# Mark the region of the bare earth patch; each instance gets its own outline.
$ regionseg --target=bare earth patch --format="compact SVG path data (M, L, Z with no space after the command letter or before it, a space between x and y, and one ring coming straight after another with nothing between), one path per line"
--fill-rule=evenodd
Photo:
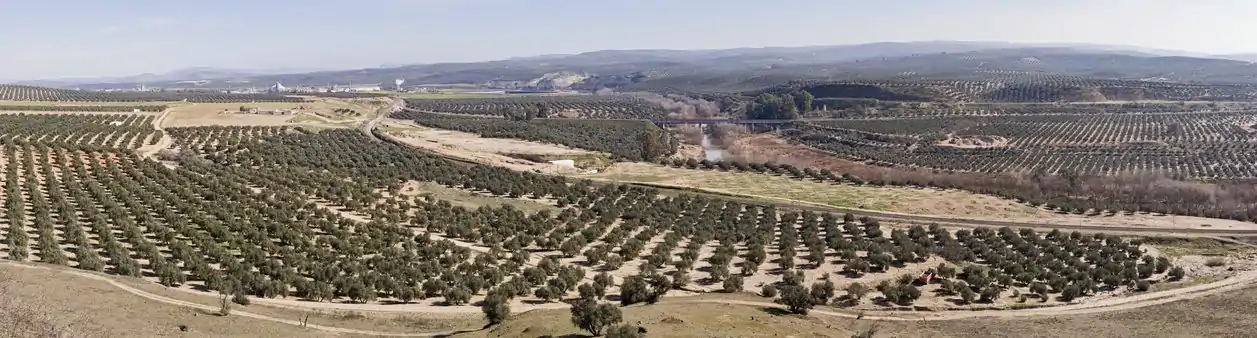
M272 102L254 103L179 103L171 105L169 118L163 122L163 127L180 127L218 125L223 126L277 126L310 123L317 126L336 127L344 127L348 124L364 121L377 110L385 106L387 102L378 99L358 100L344 100L325 98L311 98L311 102L276 103ZM262 110L292 110L294 114L282 115L278 114L274 115L246 113L239 112L241 107L256 108ZM351 109L359 114L350 116L335 112L339 109Z
M731 193L803 201L839 207L928 215L949 215L968 217L989 215L999 217L1024 217L1040 215L1042 211L1031 207L995 197L969 193L963 191L922 188L853 186L800 180L795 178L757 173L725 172L682 169L642 163L618 163L599 173L582 177L651 183L700 188Z
M574 157L597 154L589 151L552 144L511 139L485 138L476 134L420 127L412 124L405 124L389 120L381 124L380 129L397 140L406 144L445 155L474 161L485 164L503 167L515 170L536 170L552 172L559 170L557 166L549 164L539 164L527 160L511 157L503 154L529 154L558 156L569 155Z
M961 135L963 136L948 135L947 139L945 139L937 143L938 146L958 148L968 149L985 148L996 148L1007 147L1010 143L1008 139L1002 136L988 135Z

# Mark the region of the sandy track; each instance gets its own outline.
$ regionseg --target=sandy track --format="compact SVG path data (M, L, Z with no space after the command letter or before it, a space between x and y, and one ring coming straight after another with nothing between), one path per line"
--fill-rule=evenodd
M377 125L393 113L404 109L405 105L405 101L398 98L393 98L391 104L378 110L375 117L361 125L360 131L362 132L372 139L381 140L375 133Z
M150 158L162 150L170 147L173 143L173 138L165 133L163 126L164 120L170 115L171 111L169 108L160 113L162 114L155 118L152 124L156 131L163 131L158 143L150 146L145 146L146 150L141 151L140 155L143 157Z

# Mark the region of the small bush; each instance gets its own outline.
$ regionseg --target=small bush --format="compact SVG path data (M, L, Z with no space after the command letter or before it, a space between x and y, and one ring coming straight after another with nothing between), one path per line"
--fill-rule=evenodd
M784 287L781 291L781 296L778 300L779 303L786 305L791 313L806 315L815 304L815 300L806 287L801 286L792 285Z
M1171 280L1175 281L1180 280L1185 277L1185 272L1183 268L1177 266L1170 269L1168 274Z
M1221 257L1212 257L1214 258L1209 258L1205 263L1206 266L1211 267L1218 267L1223 266L1227 264L1225 259Z
M772 285L764 285L761 290L761 294L763 297L767 297L774 298L777 296L777 288Z
M723 282L722 291L728 293L733 293L742 291L743 287L743 280L742 276L731 276Z
M608 338L641 338L646 336L640 332L638 328L628 324L623 324L621 325L615 326L607 331L605 337Z
M620 309L611 304L601 303L588 299L583 299L576 302L571 309L571 320L573 324L584 330L589 332L595 336L599 336L608 327L621 322L623 318Z
M510 314L509 304L505 296L490 296L482 303L482 311L486 319L492 324L498 324L505 320Z
M249 299L245 294L241 293L236 293L232 298L231 302L238 304L248 306L246 305L250 305L250 301Z

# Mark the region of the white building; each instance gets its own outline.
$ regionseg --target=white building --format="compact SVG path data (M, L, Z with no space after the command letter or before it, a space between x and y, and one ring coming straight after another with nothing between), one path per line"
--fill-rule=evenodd
M272 94L285 92L288 89L281 84L282 83L277 82L267 90L268 93L272 93Z
M342 92L368 92L381 91L381 86L377 84L373 85L338 85L333 87L333 91Z

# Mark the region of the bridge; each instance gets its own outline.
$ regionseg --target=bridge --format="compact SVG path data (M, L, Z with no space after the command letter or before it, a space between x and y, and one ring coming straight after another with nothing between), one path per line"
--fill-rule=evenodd
M778 125L787 124L799 120L779 119L657 119L651 121L655 124L660 126L679 125L708 125L727 124L750 125Z

